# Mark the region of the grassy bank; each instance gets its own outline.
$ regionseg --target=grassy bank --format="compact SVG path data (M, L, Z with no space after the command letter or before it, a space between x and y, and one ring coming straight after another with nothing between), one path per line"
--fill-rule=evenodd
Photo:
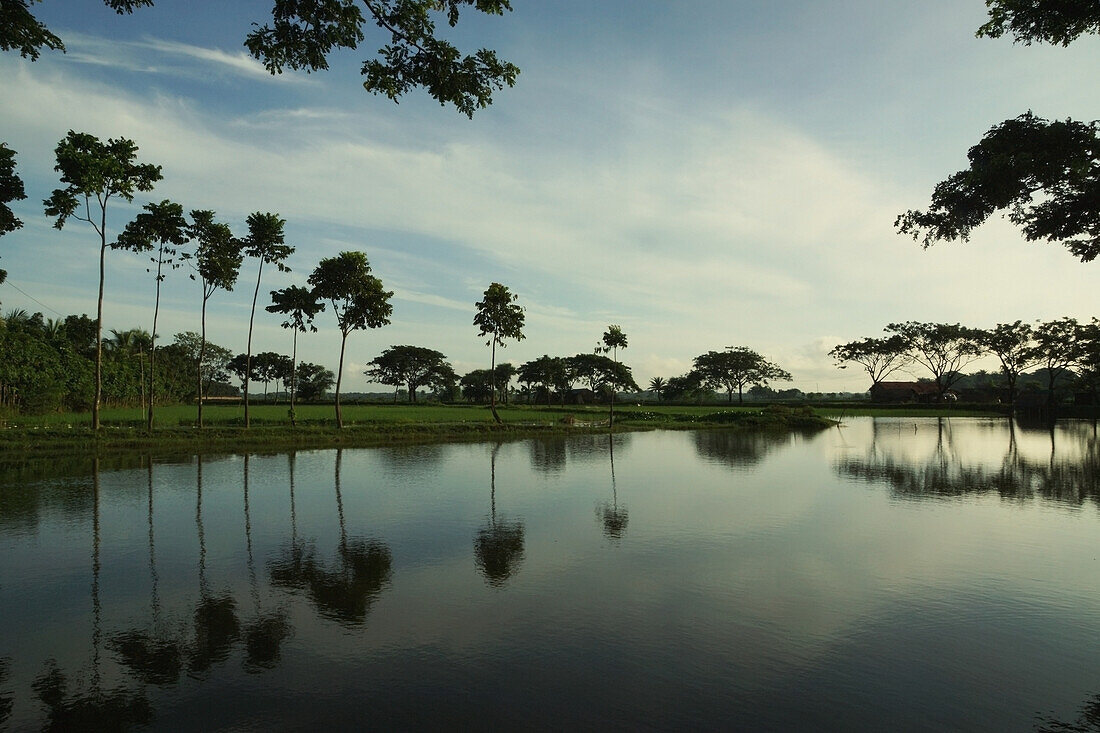
M252 427L243 428L243 408L236 406L211 406L204 408L204 430L194 427L194 406L171 406L158 409L155 431L146 432L140 409L111 409L101 412L103 428L97 435L87 427L91 418L85 414L61 414L6 419L0 434L0 450L30 452L139 450L158 453L219 452L373 446L425 442L495 440L552 434L562 435L607 431L607 407L566 407L509 406L498 408L505 425L496 425L487 406L348 405L344 409L345 429L334 428L331 406L313 405L297 409L297 426L291 426L285 405L262 405L252 408ZM616 410L615 430L725 428L762 430L818 430L834 423L806 408L622 406Z

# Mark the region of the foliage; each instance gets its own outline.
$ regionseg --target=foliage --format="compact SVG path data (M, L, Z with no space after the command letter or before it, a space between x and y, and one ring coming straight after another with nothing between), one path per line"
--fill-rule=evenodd
M658 376L651 379L649 383L649 390L653 392L657 397L658 401L662 400L664 391L665 391L667 384L666 380L663 378Z
M603 355L582 353L568 358L567 362L570 370L574 377L584 383L594 392L600 394L606 391L635 390L640 389L633 378L630 367L619 363Z
M317 296L312 290L298 286L291 286L284 289L271 291L272 304L265 307L266 311L286 316L286 320L280 325L284 328L304 333L309 331L316 332L317 328L313 325L314 317L325 309L325 304L319 301Z
M980 334L977 330L957 324L909 322L889 324L885 330L902 338L906 346L907 354L912 361L928 369L932 373L940 397L960 378L963 367L981 356Z
M1018 377L1027 369L1032 367L1036 356L1033 339L1033 332L1030 325L1018 320L1011 324L997 324L993 329L976 331L977 342L986 352L997 357L1000 363L1002 373L1006 380L1011 401L1015 401Z
M986 0L989 11L990 20L978 29L977 37L999 38L1006 32L1011 33L1016 41L1028 45L1036 41L1065 46L1083 34L1100 32L1100 6L1090 0Z
M451 104L469 117L492 102L492 92L513 85L520 70L515 65L499 60L493 50L482 49L471 55L462 56L456 47L438 35L432 14L437 11L446 13L446 22L452 27L457 24L461 7L468 5L485 14L500 15L511 8L509 0L366 0L363 4L370 18L365 17L354 0L275 0L272 23L258 28L248 35L245 46L273 75L286 68L314 71L328 68L327 56L335 49L354 49L365 39L363 28L369 21L390 35L390 43L378 50L378 57L364 62L361 73L367 78L362 85L367 91L384 94L394 101L414 87L423 87L442 105Z
M1086 332L1076 319L1068 317L1038 324L1033 331L1034 345L1029 354L1031 362L1046 371L1048 395L1048 400L1053 402L1056 381L1081 361L1083 342Z
M537 359L522 364L517 370L518 379L520 383L529 385L532 390L536 387L542 390L549 406L552 390L557 390L563 401L565 394L572 387L572 380L567 361L559 357L551 357L545 355Z
M868 374L874 386L895 371L903 368L911 362L907 353L905 340L899 334L888 338L867 338L835 346L828 354L837 362L837 368L843 369L847 367L847 361L859 364Z
M480 403L490 401L494 392L493 380L494 381L492 370L485 369L473 370L462 377L459 382L461 389L462 395L467 401Z
M26 198L23 182L15 172L15 151L7 147L5 143L0 142L0 235L13 231L22 227L23 223L14 214L8 204L13 201L22 200Z
M767 385L770 380L791 381L791 375L756 352L746 347L729 347L723 352L710 351L695 358L693 362L695 372L702 383L715 389L724 388L727 392L727 401L732 401L733 391L736 387L739 397L739 402L743 402L744 387L751 385Z
M0 4L0 50L18 50L22 57L36 60L42 47L64 51L65 47L61 39L47 29L45 25L36 19L30 11L30 6L41 0L3 0ZM104 0L105 5L121 14L132 12L137 7L152 6L154 0Z
M1100 251L1100 122L1047 121L1029 112L992 128L969 152L970 168L956 173L935 187L930 208L925 212L911 210L897 217L898 230L922 241L925 248L940 240L968 239L972 231L998 210L1007 210L1009 219L1021 227L1028 241L1043 240L1060 243L1085 263L1094 259Z
M99 428L99 407L102 400L102 368L101 335L105 253L107 248L107 213L109 200L116 196L130 202L137 191L148 191L162 178L160 166L136 163L137 147L133 141L124 138L110 139L105 144L91 134L69 131L65 138L60 141L55 150L56 162L55 170L61 174L60 181L67 187L54 190L50 198L44 201L46 215L57 218L54 225L60 231L70 217L87 222L99 236L100 244L95 371L95 386L92 413L92 428ZM93 218L92 199L96 201L98 221ZM83 214L76 213L83 204Z
M475 304L476 310L473 325L479 326L479 336L489 336L486 345L491 347L491 356L490 375L494 375L495 365L495 346L505 347L505 339L524 340L522 330L525 320L524 308L516 304L519 295L511 293L507 287L494 281L483 293L483 299ZM500 422L495 403L495 384L490 383L490 406L495 419Z
M336 379L332 371L316 364L304 362L299 364L296 373L296 380L298 387L298 396L304 401L321 399L334 384Z
M342 336L340 356L336 382L335 405L337 426L342 426L342 417L340 407L340 392L346 339L350 331L381 327L390 323L389 317L393 309L389 301L394 292L384 290L381 280L371 274L371 269L365 253L358 251L346 251L340 253L337 257L322 259L308 279L317 297L330 301Z
M422 386L436 387L441 386L448 387L456 381L454 372L443 353L424 347L405 345L392 346L370 362L365 374L371 381L392 386L407 385L409 402L416 402L416 392Z

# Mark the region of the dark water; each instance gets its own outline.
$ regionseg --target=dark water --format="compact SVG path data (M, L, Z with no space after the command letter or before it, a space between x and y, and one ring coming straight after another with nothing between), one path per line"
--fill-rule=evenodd
M309 452L148 462L144 457L0 465L0 728L230 730L447 727L581 729L1100 730L1100 442L1091 423L1065 423L1052 432L979 419L863 419L811 437L672 432L509 443Z

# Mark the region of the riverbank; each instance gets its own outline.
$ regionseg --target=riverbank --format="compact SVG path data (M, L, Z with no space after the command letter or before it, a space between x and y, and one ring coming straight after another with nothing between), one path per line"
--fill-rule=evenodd
M246 429L235 408L205 408L203 430L178 415L182 410L194 413L194 408L178 407L163 408L157 429L148 433L137 411L103 415L104 426L96 433L86 426L86 416L75 415L60 423L55 415L46 420L10 420L0 432L0 449L6 453L94 452L139 451L160 454L272 451L375 446L444 442L497 441L549 435L567 435L664 429L693 429L716 428L763 431L817 431L837 424L807 408L621 407L617 409L614 427L608 427L606 408L557 408L514 406L499 408L504 424L495 424L487 408L478 407L361 405L345 407L345 428L337 429L330 418L322 418L312 409L298 410L297 426L290 425L283 408L281 417L271 405L252 410L252 426ZM165 424L175 418L176 425Z

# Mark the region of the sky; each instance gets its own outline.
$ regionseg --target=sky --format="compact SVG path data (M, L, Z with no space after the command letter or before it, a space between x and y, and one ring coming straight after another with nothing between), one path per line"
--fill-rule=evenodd
M522 69L514 88L502 90L472 120L416 90L396 103L363 91L359 67L387 40L369 28L362 47L333 54L329 71L271 76L242 47L252 23L270 19L269 0L165 0L121 18L97 0L46 0L32 9L68 46L32 62L9 52L0 56L0 137L13 149L29 198L12 206L25 228L0 238L0 264L10 275L0 289L0 305L55 316L95 312L99 240L89 226L73 220L58 232L41 203L58 186L53 149L69 129L135 141L140 160L164 167L156 190L110 209L109 230L116 234L147 202L171 199L190 209L212 209L240 235L250 212L276 212L285 220L291 272L263 271L252 351L290 352L291 334L264 310L271 290L303 284L320 259L360 249L393 297L392 325L349 335L343 390L377 389L362 374L367 363L391 345L410 344L442 350L459 373L489 365L489 350L473 325L474 305L491 282L507 284L526 309L525 339L498 352L498 362L590 352L610 324L620 325L630 344L620 355L639 383L684 374L696 355L730 346L751 347L793 374L791 386L807 391L865 390L870 382L857 368L837 369L827 353L834 345L873 335L896 320L959 322L973 326L1096 315L1097 264L1083 264L1055 243L1028 243L1008 221L994 217L966 243L941 243L926 251L892 226L899 212L927 206L933 185L966 165L966 152L993 125L1029 110L1048 118L1100 119L1100 39L1091 36L1064 48L974 38L986 15L982 0L782 0L770 4L743 0L555 0L513 0L514 11L498 18L467 12L450 36L465 52L490 47ZM120 251L107 257L104 329L151 328L154 282L144 257ZM244 349L258 262L246 260L234 292L216 294L208 306L208 338L239 353ZM198 331L202 288L181 268L164 281L158 334L168 343L176 332ZM317 317L318 333L299 337L299 358L337 368L339 334L331 309Z

